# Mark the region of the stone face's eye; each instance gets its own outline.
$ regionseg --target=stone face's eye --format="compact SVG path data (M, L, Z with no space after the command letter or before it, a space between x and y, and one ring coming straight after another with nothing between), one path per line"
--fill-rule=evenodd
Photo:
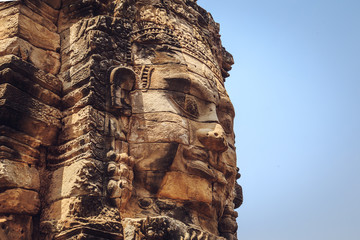
M199 116L199 112L198 107L196 102L193 98L189 97L186 97L185 100L185 109L187 113L196 118L200 117Z
M174 93L174 96L171 96L172 101L179 107L182 112L183 113L188 116L195 119L199 117L199 112L198 105L196 101L193 96L185 95L186 94L180 95L181 94L175 95Z

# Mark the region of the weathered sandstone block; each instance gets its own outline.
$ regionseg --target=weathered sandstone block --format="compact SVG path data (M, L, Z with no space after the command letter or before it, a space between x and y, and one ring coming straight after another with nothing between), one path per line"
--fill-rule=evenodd
M44 88L49 90L56 94L60 94L62 87L62 82L57 79L54 75L47 73L39 69L18 57L13 55L0 56L0 70L4 69L9 68L16 72L21 74L25 77L37 84L38 84Z
M25 76L27 75L20 74L14 70L10 68L6 68L0 71L0 75L2 83L8 83L28 94L32 97L48 105L58 108L60 108L61 98L57 94L38 83L34 83L34 81Z
M0 194L0 213L15 214L26 214L33 215L37 214L40 208L40 203L39 196L37 192L27 190L18 188L10 189L6 190Z
M60 57L58 53L52 51L44 50L40 48L34 46L18 37L14 37L12 38L8 38L0 41L0 55L4 55L9 54L17 55L23 59L28 60L33 64L40 69L53 74L57 74L59 70L60 66Z
M28 240L32 239L33 234L32 232L33 228L33 224L32 217L30 216L25 215L7 214L0 214L1 229L0 232L0 238L5 240L10 239Z
M61 167L53 172L51 176L50 183L51 188L47 194L47 201L52 202L60 199L86 195L87 196L101 196L102 190L101 164L93 160L89 159L90 160L79 160L72 164L68 166Z
M236 165L235 138L233 130L235 112L225 89L224 82L233 63L232 57L221 45L218 25L206 11L196 4L196 0L24 0L0 3L0 214L0 239L51 240L99 239L138 240L237 239L236 208L242 204L242 187L235 182L241 176Z
M3 188L23 188L32 190L39 191L40 187L40 182L39 173L37 169L29 164L6 160L7 159L0 159L0 186Z

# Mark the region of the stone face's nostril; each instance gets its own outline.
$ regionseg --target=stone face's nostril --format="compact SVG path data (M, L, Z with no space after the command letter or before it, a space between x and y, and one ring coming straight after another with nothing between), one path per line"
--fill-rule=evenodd
M228 146L228 145L224 137L225 133L221 125L217 124L216 125L213 129L199 129L197 132L197 136L200 142L208 149L212 151L221 152L227 150Z

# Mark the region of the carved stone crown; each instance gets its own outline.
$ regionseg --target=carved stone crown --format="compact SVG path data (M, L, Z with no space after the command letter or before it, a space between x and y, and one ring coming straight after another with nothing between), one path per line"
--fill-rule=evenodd
M134 0L117 1L114 16L127 15L132 12L131 18L133 18L133 31L129 34L130 42L166 44L179 48L180 51L196 58L210 68L219 79L225 78L229 76L228 71L231 70L231 66L234 62L232 56L222 46L219 33L219 24L214 21L210 13L198 6L195 0L144 0L136 1L135 8L129 8L130 2L134 2Z
M161 25L156 23L150 22L140 22L135 25L134 30L131 35L130 42L149 43L155 43L168 44L173 46L177 48L184 53L196 58L207 66L213 71L215 75L222 79L221 71L218 64L213 56L210 46L208 46L204 39L198 33L196 38L189 32L179 29L172 29L165 25Z

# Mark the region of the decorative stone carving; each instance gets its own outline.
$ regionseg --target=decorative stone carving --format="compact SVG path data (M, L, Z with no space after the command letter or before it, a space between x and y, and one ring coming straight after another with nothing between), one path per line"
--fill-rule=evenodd
M119 209L120 211L124 210L127 203L130 199L133 188L132 183L134 176L133 170L134 160L133 158L128 156L127 153L117 154L113 151L109 151L107 154L108 162L107 168L107 172L109 176L109 180L107 186L107 190L110 198L115 204Z
M135 83L136 79L135 73L130 69L128 68L120 67L116 67L111 71L110 78L111 103L111 107L123 109L124 108L130 109L129 94L129 93L132 89Z
M136 240L140 239L159 240L177 239L182 240L225 240L225 239L204 231L194 228L192 228L179 221L172 218L161 216L163 217L153 217L141 218L135 219L127 218L123 220L124 232L124 240Z
M218 25L206 11L196 4L196 0L25 0L0 3L0 204L0 239L7 239L176 239L189 240L236 239L236 209L243 201L241 186L236 182L240 175L236 166L235 140L233 130L234 110L223 84L234 59L221 45Z

